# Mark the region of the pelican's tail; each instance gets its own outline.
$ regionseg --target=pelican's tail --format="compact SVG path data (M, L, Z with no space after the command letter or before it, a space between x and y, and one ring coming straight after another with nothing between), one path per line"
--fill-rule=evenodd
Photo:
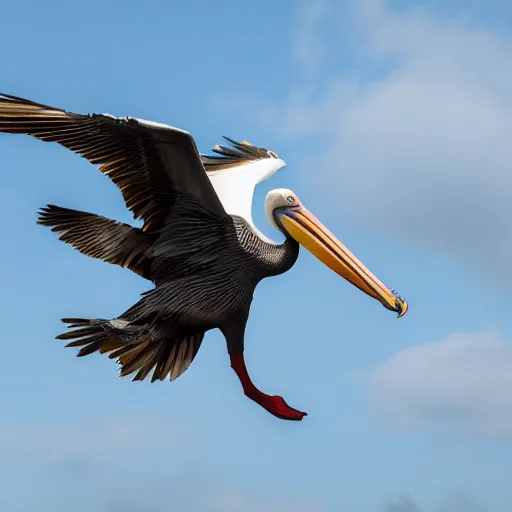
M133 380L144 380L154 368L151 382L163 380L170 374L170 380L174 380L182 374L189 367L201 345L204 333L171 336L158 324L135 325L121 318L112 320L99 319L65 318L61 320L72 330L57 336L59 340L73 340L65 347L82 347L76 356L81 357L97 352L102 353L109 353L109 358L114 359L121 365L120 376L126 376L137 371Z

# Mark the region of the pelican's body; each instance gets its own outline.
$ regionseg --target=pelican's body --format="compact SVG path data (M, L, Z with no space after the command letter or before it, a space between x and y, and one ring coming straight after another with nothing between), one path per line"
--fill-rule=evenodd
M130 118L117 118L107 115L84 116L7 95L0 95L0 132L29 134L45 141L55 141L89 159L120 188L127 206L145 224L140 229L93 214L50 205L42 209L38 222L61 234L60 239L87 255L129 268L156 285L134 305L115 319L63 319L72 329L58 338L74 340L68 346L82 347L77 355L82 356L98 351L118 360L121 365L121 376L135 373L135 380L144 380L152 371L152 380L175 379L190 366L207 331L218 327L225 336L232 366L239 377L246 395L282 419L301 420L306 414L292 408L279 396L269 396L258 390L249 378L243 358L245 329L255 288L262 279L290 270L298 256L300 243L341 276L401 316L407 311L407 304L386 287L360 262L304 207L294 193L286 189L273 190L267 195L265 210L270 223L286 237L281 245L268 240L254 225L251 214L254 187L286 165L275 153L244 143L231 142L231 148L215 146L220 157L199 155L193 139L187 132L166 125Z

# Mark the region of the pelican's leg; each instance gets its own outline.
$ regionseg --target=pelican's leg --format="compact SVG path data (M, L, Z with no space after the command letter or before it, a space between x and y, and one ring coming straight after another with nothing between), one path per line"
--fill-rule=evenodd
M239 378L246 396L260 405L273 415L284 420L300 421L308 414L295 409L289 406L281 396L274 396L268 395L260 391L252 382L248 374L244 359L243 351L239 353L230 355L231 362L231 366Z
M237 316L231 317L227 323L221 329L226 339L228 352L230 356L231 366L236 373L241 383L246 396L257 403L275 416L285 420L300 421L308 414L295 409L289 406L281 396L274 396L268 395L260 391L254 384L250 378L244 360L244 342L246 322L248 318L249 309L241 313Z

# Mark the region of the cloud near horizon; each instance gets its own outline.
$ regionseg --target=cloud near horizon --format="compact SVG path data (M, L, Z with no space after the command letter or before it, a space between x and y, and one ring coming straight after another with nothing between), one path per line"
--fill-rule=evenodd
M508 438L512 437L512 345L496 332L477 333L459 333L450 335L440 341L407 348L397 353L373 372L370 378L370 398L377 411L397 425L407 428L429 425L441 425L462 429L467 432L491 437L502 436Z
M5 482L19 473L31 481L32 492L20 495L19 488L4 488L0 496L0 508L8 509L15 503L18 510L32 510L35 502L40 506L55 506L56 499L63 509L71 507L78 512L100 507L107 512L153 510L167 510L169 506L181 510L208 512L255 512L261 510L272 512L327 512L324 504L311 500L296 499L292 496L256 493L228 482L202 464L201 444L195 428L159 419L147 420L130 417L121 417L42 425L22 424L3 425L0 429L0 476ZM94 489L94 493L87 493L82 502L75 499L83 489Z
M419 505L414 498L407 494L386 502L382 509L382 512L487 512L488 509L483 506L478 498L472 492L457 492L451 494L446 497L436 506L432 509L425 509Z
M146 421L135 418L118 418L102 418L77 422L60 422L56 424L40 424L36 426L28 424L3 424L0 428L0 458L5 463L39 467L49 467L55 465L66 464L71 461L80 461L87 465L101 465L115 458L129 457L135 455L140 456L158 448L160 444L171 436L175 436L182 433L183 427L174 425L167 421Z

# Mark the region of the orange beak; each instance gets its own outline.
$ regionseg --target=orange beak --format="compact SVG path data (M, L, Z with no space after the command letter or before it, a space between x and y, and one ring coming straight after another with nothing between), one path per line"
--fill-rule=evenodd
M360 261L310 212L302 206L285 208L276 211L276 215L286 232L332 270L368 295L379 301L385 308L397 312L399 317L404 316L408 309L407 303L393 291L385 285Z

